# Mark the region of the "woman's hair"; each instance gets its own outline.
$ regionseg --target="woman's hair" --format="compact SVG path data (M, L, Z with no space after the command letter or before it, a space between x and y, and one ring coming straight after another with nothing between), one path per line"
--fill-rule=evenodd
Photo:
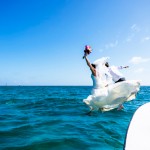
M96 68L96 65L94 64L90 64L95 68Z
M105 64L106 67L109 67L109 63L107 61Z

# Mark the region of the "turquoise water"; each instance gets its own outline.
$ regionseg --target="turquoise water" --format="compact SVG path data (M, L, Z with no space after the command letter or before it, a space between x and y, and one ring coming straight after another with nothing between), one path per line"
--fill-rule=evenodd
M90 109L84 104L82 100L87 97L90 93L92 87L82 86L29 86L31 87L18 86L14 87L8 86L4 87L0 87L0 149L3 150L123 150L124 140L128 126L133 114L139 106L150 101L150 87L146 86L141 87L140 91L137 96L135 100L124 104L125 108L124 110L120 111L115 110L103 113L101 112L93 112L90 116L86 114Z

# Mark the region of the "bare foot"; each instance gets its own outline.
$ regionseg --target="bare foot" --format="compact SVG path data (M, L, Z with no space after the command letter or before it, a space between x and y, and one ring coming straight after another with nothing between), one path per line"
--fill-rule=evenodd
M121 106L120 104L117 110L121 110L125 108L124 107L121 103Z
M93 111L90 111L86 114L90 116L92 112Z

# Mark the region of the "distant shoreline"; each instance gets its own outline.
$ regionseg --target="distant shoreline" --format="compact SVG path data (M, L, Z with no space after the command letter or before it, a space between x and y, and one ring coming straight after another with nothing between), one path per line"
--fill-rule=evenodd
M38 86L40 86L47 87L45 86L49 87L47 86L52 87L92 87L92 85L0 85L0 87L21 87L32 86L30 87L35 86L33 87ZM147 86L150 86L150 85L141 85L142 87L145 86L143 87Z

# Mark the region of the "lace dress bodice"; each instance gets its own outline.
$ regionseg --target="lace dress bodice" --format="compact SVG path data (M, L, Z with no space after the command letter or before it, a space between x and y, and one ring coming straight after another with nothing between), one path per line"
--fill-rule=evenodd
M99 89L105 87L105 85L104 80L103 82L100 76L96 76L92 75L91 76L93 83L93 88L95 89Z

